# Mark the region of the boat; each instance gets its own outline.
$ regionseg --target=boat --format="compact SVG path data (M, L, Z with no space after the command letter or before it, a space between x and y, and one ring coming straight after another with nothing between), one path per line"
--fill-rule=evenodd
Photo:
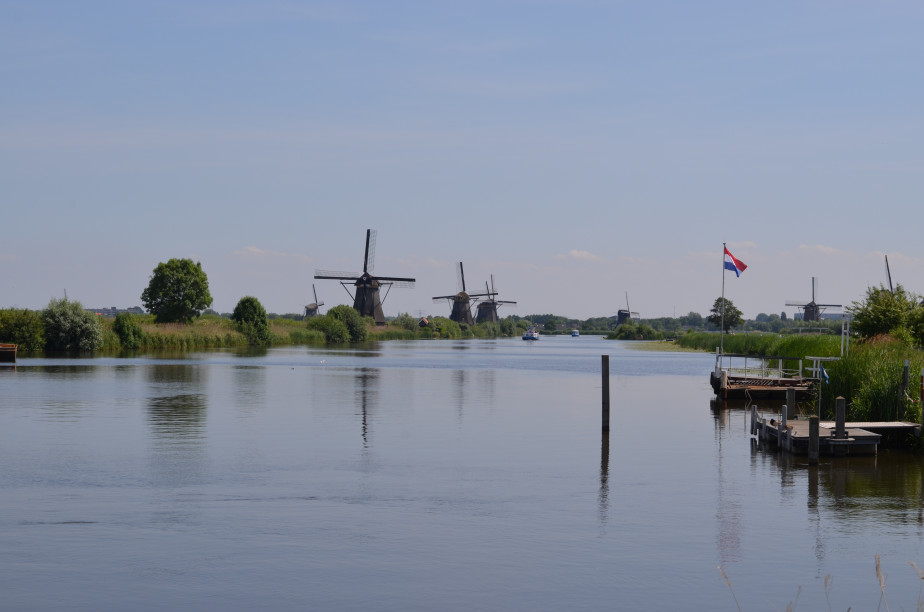
M571 336L574 337L579 337L580 335L580 334L579 330L575 330L577 329L571 331Z
M523 340L539 340L539 332L533 327L529 327L526 331L523 336Z

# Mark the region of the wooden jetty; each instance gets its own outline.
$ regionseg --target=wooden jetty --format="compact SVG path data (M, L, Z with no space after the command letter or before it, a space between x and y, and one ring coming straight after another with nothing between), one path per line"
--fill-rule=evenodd
M814 396L820 376L822 361L837 360L836 358L806 357L812 361L812 366L805 368L802 359L781 356L763 357L722 353L717 348L715 368L710 374L710 383L717 398L722 399L769 397L783 395L793 389L800 398L810 398ZM785 362L796 363L796 368L784 368Z
M902 440L911 435L921 437L921 424L900 421L892 422L846 422L843 417L845 410L844 398L836 398L836 421L821 421L816 417L805 419L787 419L785 405L782 414L766 415L759 414L756 406L751 407L750 433L792 454L813 456L817 459L819 455L837 456L854 455L875 455L883 439Z
M15 363L18 344L0 343L0 363Z

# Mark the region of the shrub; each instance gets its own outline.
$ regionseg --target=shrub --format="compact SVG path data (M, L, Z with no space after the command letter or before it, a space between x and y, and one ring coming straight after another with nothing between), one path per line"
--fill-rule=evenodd
M72 302L65 299L52 299L42 314L45 328L46 348L52 350L79 351L94 351L102 346L102 336L101 327L95 315L85 310L79 302Z
M264 345L270 341L270 333L266 311L258 299L252 296L245 296L240 299L233 312L231 318L237 325L240 332L247 338L249 343L253 345Z
M334 318L344 323L349 332L350 341L355 342L361 342L366 340L367 334L367 327L366 322L354 308L346 305L339 305L330 309L325 316Z
M307 327L310 330L317 330L323 332L325 338L328 343L346 343L350 341L350 333L345 323L338 319L328 315L318 317L314 317L308 320Z
M34 351L41 350L45 345L44 322L40 312L24 309L2 309L0 313L0 342L13 343L18 345L20 350L27 351Z
M140 324L134 316L130 313L120 313L115 318L113 325L113 330L118 337L122 347L126 349L138 349L143 343L144 334Z

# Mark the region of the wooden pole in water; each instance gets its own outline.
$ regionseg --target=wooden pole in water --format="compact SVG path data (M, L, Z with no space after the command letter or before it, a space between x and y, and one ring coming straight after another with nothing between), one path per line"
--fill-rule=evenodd
M816 414L809 417L809 435L808 458L809 465L817 465L819 458L819 418Z
M788 388L786 391L786 420L795 418L796 414L796 390L793 388Z
M608 433L610 428L610 403L609 380L609 355L602 355L602 416L602 431Z
M846 412L846 401L844 397L838 396L835 400L835 438L840 439L846 438L845 420Z

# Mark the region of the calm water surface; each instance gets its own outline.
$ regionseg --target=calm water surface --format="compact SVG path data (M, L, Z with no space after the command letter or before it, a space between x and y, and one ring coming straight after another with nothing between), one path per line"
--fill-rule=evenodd
M640 351L589 336L545 338L535 344L516 340L389 342L354 351L293 347L246 355L223 351L125 358L21 359L16 367L0 368L0 610L250 610L736 610L738 605L716 566L723 566L743 610L826 609L824 577L833 576L830 599L833 609L875 610L880 600L874 557L880 553L890 609L916 609L922 582L908 561L924 566L924 471L918 457L882 452L876 458L824 460L818 468L758 446L749 434L744 405L717 411L710 409L712 355ZM608 440L600 434L601 359L610 354L612 427Z

